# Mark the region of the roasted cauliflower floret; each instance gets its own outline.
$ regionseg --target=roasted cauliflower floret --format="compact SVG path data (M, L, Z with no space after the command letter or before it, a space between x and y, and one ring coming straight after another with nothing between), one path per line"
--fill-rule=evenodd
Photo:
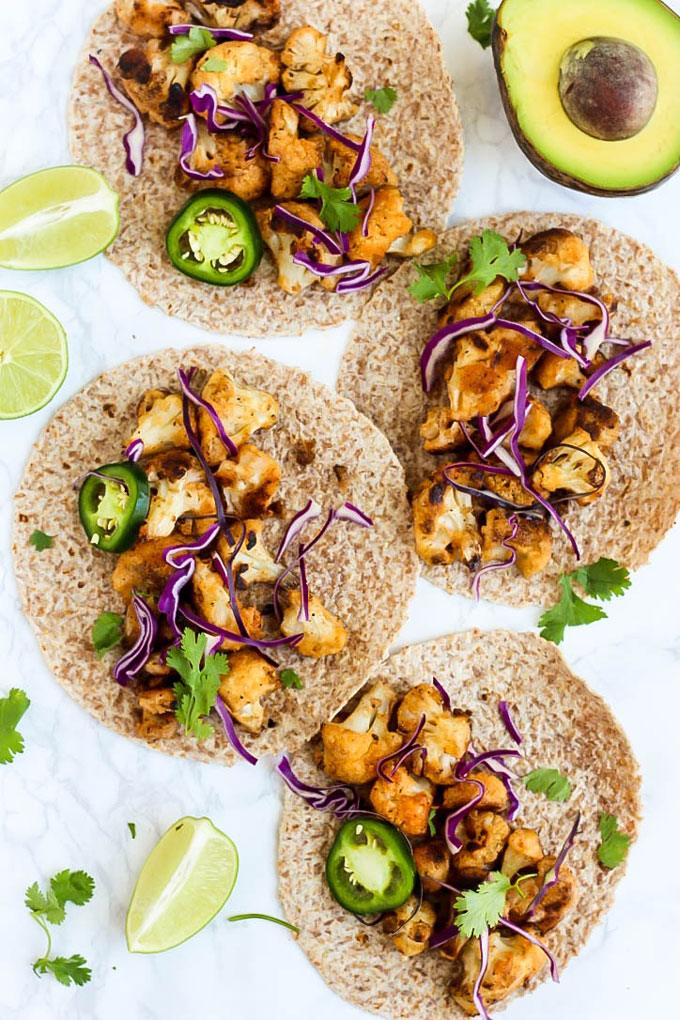
M335 188L345 188L349 186L351 174L357 158L357 152L341 142L339 139L329 138L326 144L324 166L325 181ZM368 172L358 186L361 193L372 188L395 188L398 184L398 178L391 168L386 158L375 144L370 146L371 164ZM358 144L362 141L360 137L350 133L345 133L347 138Z
M202 397L214 407L227 434L237 447L242 446L258 429L270 429L276 421L279 408L278 402L270 393L247 386L239 386L227 370L216 369L203 387ZM228 454L221 441L216 427L209 413L200 407L198 415L198 426L201 445L208 462L213 466L219 465Z
M141 690L138 694L138 703L143 712L147 712L153 715L161 715L172 710L175 702L175 694L172 687L165 687L146 690Z
M150 742L171 738L177 733L179 725L174 712L168 712L156 713L143 710L140 718L136 725L136 732L139 737Z
M210 48L200 57L191 77L191 87L195 90L206 84L216 92L220 105L227 105L237 95L244 94L254 101L263 100L265 92L265 86L270 83L278 84L281 72L279 53L249 41L227 41ZM220 70L206 70L205 65L209 63L210 67L220 66Z
M311 285L318 283L326 289L334 289L337 282L335 278L321 278L302 265L295 261L295 254L304 253L313 261L330 266L338 266L342 260L342 256L332 255L323 245L319 243L310 231L298 229L287 220L275 212L274 207L256 210L256 216L263 240L270 250L278 269L278 284L287 293L298 294ZM283 207L296 216L321 230L326 229L311 203L291 202L283 202Z
M619 436L619 418L614 410L602 404L591 396L586 396L582 402L574 395L565 408L556 416L554 424L554 440L559 443L564 441L577 430L582 430L604 451L610 450Z
M553 541L549 523L545 520L517 516L515 537L511 538L514 529L509 519L513 512L500 509L492 509L487 512L485 523L481 529L483 539L482 552L482 563L510 561L512 548L516 552L516 567L524 577L529 578L541 572L547 565L551 557Z
M601 320L601 313L595 304L586 302L575 296L564 294L556 294L549 292L538 292L538 294L532 294L531 297L538 301L539 305L544 312L552 314L563 320L569 320L573 326L580 326L592 322Z
M254 142L232 132L210 133L203 121L198 121L198 141L189 161L192 169L203 174L218 167L222 172L222 176L210 180L210 186L232 191L245 201L249 202L261 197L269 190L272 164L267 161L259 149L249 157L248 153ZM241 250L232 245L231 238L227 236L228 245L219 244L222 239L219 235L212 246L215 250L214 256L205 242L205 235L209 230L214 236L216 227L229 232L236 229L223 210L207 210L189 234L189 244L195 236L196 246L202 252L207 248L209 252L208 257L219 257L224 249L231 249L234 258L239 258ZM187 179L182 169L178 167L177 175L182 181ZM214 240L208 235L208 242Z
M235 28L241 30L247 30L254 27L261 28L269 27L276 23L280 15L280 0L191 0L202 16L202 20L207 26L219 28Z
M484 788L482 799L475 805L478 810L488 810L498 812L504 812L508 806L508 793L501 779L493 773L477 770L470 774L470 778L482 784ZM479 793L477 786L468 781L454 783L444 791L443 806L448 810L455 811L471 802Z
M270 456L251 444L247 443L239 448L238 455L232 460L225 460L214 474L222 486L228 512L240 519L262 517L267 513L280 482L281 470L277 462Z
M442 888L440 883L447 882L450 864L450 855L444 840L434 839L414 847L413 854L415 865L422 881L424 892L435 894L440 893Z
M463 844L462 849L452 856L452 868L457 880L466 883L474 884L484 880L492 869L500 856L510 833L510 828L505 819L492 811L473 809L464 818L457 827L456 834Z
M136 440L143 440L143 456L151 455L171 449L190 449L190 444L183 424L182 399L179 393L171 393L154 388L145 393L137 408L138 426L127 441L126 446Z
M497 411L507 398L514 393L516 371L499 363L501 351L498 343L485 333L471 333L456 340L453 362L447 367L445 375L450 406L456 420L467 421L478 416L487 416Z
M441 327L470 318L476 318L488 315L501 299L507 287L506 281L499 277L491 284L482 290L479 294L475 293L475 286L471 284L465 284L455 290L448 304L440 315L439 323Z
M205 561L197 559L195 570L191 583L193 601L199 615L208 622L232 633L238 634L238 628L228 590L219 575ZM263 638L262 618L256 607L239 606L240 614L248 635L257 638ZM237 639L224 641L221 647L226 650L242 647Z
M435 787L427 778L413 776L403 765L397 769L390 781L380 778L375 781L370 793L370 801L375 811L409 835L416 836L425 835L428 831L428 819L434 799Z
M115 11L118 18L132 33L144 37L156 37L166 39L169 27L173 25L186 23L187 15L181 0L115 0Z
M153 595L160 595L174 568L167 564L164 558L165 550L175 545L183 544L183 536L169 533L168 537L151 540L139 539L129 548L117 556L111 579L114 588L123 598L126 603L131 603L133 590Z
M448 564L459 561L472 565L481 555L481 538L470 495L455 489L445 481L442 471L438 471L422 482L413 499L412 506L416 547L419 556L429 565Z
M415 895L411 895L407 901L399 908L386 914L381 922L384 933L391 935L395 947L404 955L408 957L416 956L426 950L435 927L436 921L436 911L432 904L424 900L418 908L418 901Z
M429 251L436 246L437 238L436 234L430 228L423 228L411 233L396 239L389 247L387 253L404 258L418 257Z
M255 583L274 583L281 574L283 567L275 562L265 544L263 536L263 521L256 519L241 521L245 529L245 536L240 549L233 560L233 569L237 589ZM233 553L225 537L219 537L218 542L218 551L225 563ZM240 539L242 528L236 524L232 530L236 542Z
M307 137L299 137L299 113L288 103L276 98L271 108L268 151L271 156L278 157L279 161L271 164L271 194L276 199L295 199L300 195L304 177L322 165L325 143L323 136L318 134Z
M349 235L349 258L369 261L374 268L378 266L395 242L409 233L413 223L403 211L403 197L397 188L382 188L375 192L374 203L367 225L367 236L364 236L363 228L365 216L370 200L369 195L359 201L361 214L357 225Z
M532 475L532 485L543 493L550 494L561 492L579 494L585 494L577 501L581 505L587 505L600 497L609 485L611 478L611 473L608 463L599 447L583 429L577 428L574 432L566 436L559 445L547 452Z
M352 76L341 53L331 56L326 53L326 36L308 25L296 29L288 39L281 54L282 70L282 83L287 92L303 92L302 104L329 125L353 116L358 108L351 100L347 94L352 84Z
M589 249L582 239L570 231L558 228L538 233L520 246L527 259L527 265L522 275L522 280L535 281L552 286L559 286L576 291L587 291L592 287L594 280L594 273L590 260Z
M539 837L535 830L526 828L517 828L510 833L503 856L500 870L507 877L512 879L521 871L525 869L535 870L538 863L544 856Z
M424 683L410 689L400 704L397 715L398 728L405 734L413 733L424 715L427 719L416 741L427 749L427 756L413 755L410 766L414 773L424 775L436 784L447 785L454 782L453 769L458 760L464 755L470 740L470 724L467 716L454 714L445 707L442 696L432 684Z
M177 65L172 61L170 44L149 38L144 47L136 47L121 53L118 63L124 89L139 111L148 115L151 120L168 128L179 126L181 117L190 111L187 87L192 67L192 61Z
M324 771L332 778L346 783L360 784L372 781L376 776L376 769L380 760L399 748L404 740L400 735L387 729L396 696L391 687L383 683L377 683L363 695L352 713L341 722L333 721L323 724L322 739L324 750Z
M151 495L150 507L146 522L142 529L144 536L149 539L161 538L172 534L180 517L186 514L201 516L215 514L215 503L203 471L193 456L185 451L171 450L156 455L145 463L145 469L150 483Z
M339 618L325 608L320 599L310 592L308 601L309 621L298 620L301 604L300 591L291 591L287 593L288 602L280 626L281 632L286 636L302 634L302 639L295 647L296 652L307 657L318 658L339 653L344 647L347 641L347 632Z
M423 441L423 446L426 451L436 453L448 452L458 447L466 445L466 438L460 423L455 420L452 411L446 407L434 407L429 410L427 418L420 428L420 434Z
M556 860L555 856L545 856L531 869L537 871L536 877L529 877L520 884L521 894L514 888L508 892L506 900L506 909L509 920L544 934L554 928L571 910L576 903L578 889L576 880L570 869L564 864L560 869L558 882L549 888L531 915L527 917L527 910L547 879L551 877Z
M489 938L489 962L481 984L481 997L486 1007L491 1008L540 972L548 961L546 955L541 949L518 934L503 936L497 931L492 931ZM481 953L478 939L470 939L457 956L453 966L451 991L453 999L467 1014L473 1016L477 1014L477 1009L473 1001L473 991L481 966Z
M550 436L553 428L553 424L549 410L541 401L534 397L529 397L526 420L519 437L520 446L524 448L537 451L542 449ZM494 429L501 425L512 413L512 402L510 401L500 408L498 416L494 423ZM508 446L508 440L504 445Z
M252 733L260 733L266 721L261 699L280 687L280 682L275 668L266 661L255 649L244 648L229 655L229 671L221 677L219 693L231 715L246 729Z

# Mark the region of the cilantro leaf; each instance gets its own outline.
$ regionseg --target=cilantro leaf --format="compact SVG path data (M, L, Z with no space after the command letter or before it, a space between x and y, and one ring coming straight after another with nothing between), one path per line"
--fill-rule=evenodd
M365 100L371 103L378 113L385 114L389 112L398 98L398 94L394 88L390 86L386 86L376 89L367 89L364 96Z
M289 668L281 670L279 677L282 688L293 688L297 690L302 689L304 685L302 680L294 670Z
M171 58L174 64L181 64L215 46L217 42L214 36L208 29L195 26L190 29L188 34L177 36L174 40L171 47Z
M31 911L35 913L43 913L48 909L50 902L40 889L36 881L26 889L24 905Z
M175 713L178 720L188 735L194 735L198 741L205 739L214 733L214 728L203 720L215 706L217 693L220 685L221 676L229 672L229 664L227 656L221 653L205 655L208 636L204 633L196 634L187 628L183 632L180 649L173 647L168 652L166 661L168 665L180 675L181 680L174 684L176 702Z
M100 660L105 653L117 646L122 641L122 635L124 619L121 615L111 612L104 611L99 616L92 627L92 643Z
M320 219L329 230L338 230L344 232L350 232L357 226L362 211L358 204L353 202L350 188L334 188L320 181L315 170L312 175L308 174L304 177L299 197L321 200Z
M201 64L201 71L220 73L227 69L227 62L214 57L210 57Z
M494 231L488 229L479 237L472 238L469 249L471 270L457 282L456 289L466 283L475 283L474 293L479 294L500 275L510 283L519 279L519 272L526 264L526 257L520 249L511 250L503 237Z
M78 954L68 957L57 957L50 959L46 957L38 960L33 964L34 973L39 976L48 972L52 973L59 982L68 986L72 983L78 986L82 986L91 980L91 971L86 965L86 960Z
M77 905L82 905L88 902L92 898L95 882L86 872L79 870L73 872L67 869L53 876L50 882L50 887L60 906L64 907L66 903L71 902Z
M601 843L598 849L598 859L605 868L613 869L620 865L626 858L631 841L631 837L625 833L619 830L617 816L602 813L599 820L599 826L601 838Z
M451 292L447 285L447 279L450 272L457 261L457 255L453 253L442 262L425 265L414 263L419 275L418 279L413 282L409 288L409 293L421 303L425 302L439 296L449 298Z
M596 562L579 568L571 573L570 577L578 583L585 590L587 594L603 601L608 601L614 596L621 596L631 585L629 571L615 560L604 557L600 557Z
M541 616L538 623L541 637L559 645L564 640L564 633L567 626L582 626L606 618L607 614L598 606L587 603L574 593L569 575L562 575L560 582L562 594L559 602Z
M129 829L132 839L136 839L136 824L133 822L128 822L127 825Z
M29 544L33 546L39 552L52 547L54 539L54 537L49 535L38 529L35 529L29 539Z
M486 929L494 927L498 922L504 910L506 894L513 884L508 877L499 872L491 872L488 880L475 889L467 890L456 898L454 905L457 912L455 922L461 934L467 938L480 936Z
M556 802L566 801L570 797L572 790L569 779L561 774L557 769L535 769L523 777L523 781L527 789L536 793L543 793L548 800Z
M475 41L479 42L484 50L491 45L493 21L495 10L489 6L487 0L474 0L469 5L466 11L469 33Z
M16 755L24 751L24 740L21 734L17 731L16 727L30 705L30 701L24 691L13 687L7 696L0 699L0 764L11 763Z
M430 835L434 837L437 831L436 829L435 820L437 811L436 808L432 808L429 813L428 818L428 827Z

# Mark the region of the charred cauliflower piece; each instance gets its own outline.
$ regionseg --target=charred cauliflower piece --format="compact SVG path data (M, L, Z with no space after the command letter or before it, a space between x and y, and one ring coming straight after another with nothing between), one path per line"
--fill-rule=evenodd
M370 196L364 197L359 203L362 212L356 227L349 235L349 258L369 261L374 269L380 264L387 253L392 251L396 254L409 254L394 247L397 242L408 236L413 224L403 211L403 197L397 188L382 188L375 192L373 208L367 222L367 237L363 232L365 215L370 203ZM435 236L428 232L427 239ZM427 246L432 247L435 241Z
M192 169L203 174L218 167L223 175L210 181L210 186L232 191L245 201L249 202L261 197L268 191L271 179L271 163L267 161L259 149L249 158L248 153L254 140L242 137L232 132L210 133L203 122L199 120L197 143L189 161ZM205 222L235 229L220 210L206 210ZM178 176L183 180L187 180L182 169L178 168ZM240 248L233 247L234 258L240 256ZM189 242L193 239L190 231Z
M419 907L416 896L411 895L407 901L399 908L386 914L382 921L382 927L384 932L392 937L393 944L403 955L410 957L418 955L427 949L431 937L436 923L436 912L434 907L427 901L422 902Z
M168 579L175 570L166 563L163 555L167 548L184 543L183 536L169 533L168 537L151 540L139 539L129 548L117 556L111 580L115 591L121 595L126 603L131 603L133 589L154 595L160 595Z
M568 435L542 458L539 465L532 475L532 484L544 493L551 494L559 492L584 494L577 502L581 505L590 504L602 495L610 483L611 473L608 463L599 447L582 428L577 428L574 432Z
M288 605L284 612L280 627L282 634L289 636L302 633L303 638L295 647L296 652L304 656L318 658L339 653L344 647L347 641L347 632L341 621L323 606L322 602L310 592L308 601L309 613L309 621L298 621L301 604L300 591L289 591L288 596Z
M187 87L192 67L191 61L178 65L172 62L170 43L150 38L143 47L136 47L121 53L118 63L124 89L139 111L148 115L151 120L167 128L179 127L181 117L190 111Z
M569 320L573 326L580 326L592 322L601 320L601 314L598 307L575 296L545 292L539 292L532 295L544 312L552 314L564 320Z
M238 455L232 460L224 460L215 473L215 476L221 484L224 493L228 512L241 519L263 517L268 511L281 479L281 470L277 462L270 456L251 444L246 443L239 448Z
M240 549L232 561L237 587L243 587L255 583L274 583L281 574L283 567L275 562L264 542L262 521L257 519L241 521L245 529L245 536ZM233 553L225 537L219 537L218 542L218 550L225 563ZM241 535L241 527L237 524L233 529L234 538L238 541Z
M233 718L250 732L256 734L262 730L265 722L264 708L261 703L262 698L280 687L280 682L275 668L266 661L255 649L244 648L229 655L229 672L221 677L219 693Z
M175 695L172 687L164 687L151 690L143 690L138 693L138 704L141 711L141 717L136 725L137 734L145 740L152 741L170 738L177 732L178 724L174 711Z
M467 440L459 422L455 420L452 411L445 407L434 407L429 410L427 418L420 428L420 434L423 441L423 446L426 451L436 453L448 452L458 447L466 445Z
M423 481L414 496L412 504L415 538L418 555L429 565L448 564L459 561L472 565L481 554L481 538L474 511L472 496L455 489L445 481L442 471L436 471L433 475Z
M165 687L147 690L143 690L138 693L138 703L140 708L145 712L155 715L161 715L172 710L175 702L175 695L172 687Z
M470 318L482 317L488 315L501 299L507 287L506 281L499 277L477 295L473 284L465 284L455 291L447 306L440 315L439 324L442 327Z
M487 512L485 523L481 529L483 539L482 563L509 561L511 557L510 548L516 551L516 566L524 577L529 578L544 570L551 558L553 541L550 526L546 520L517 516L517 533L512 539L513 527L509 520L513 513L499 509L493 509ZM508 548L502 544L505 539Z
M416 774L424 775L436 784L447 785L455 782L453 771L455 764L464 755L470 740L471 731L468 717L464 715L455 715L445 707L442 696L433 685L424 683L410 689L402 700L397 713L398 728L405 734L413 733L424 714L427 719L417 739L427 750L427 756L414 755L411 760L411 767Z
M263 240L270 250L278 269L278 284L287 293L298 294L311 285L318 283L326 289L334 289L337 283L334 278L320 278L304 266L294 261L294 256L298 253L305 253L315 262L330 266L338 266L342 260L342 256L330 254L324 246L319 244L311 232L298 229L288 221L275 212L274 207L256 210L256 216ZM283 202L283 207L293 214L321 230L325 229L323 224L312 204L299 202Z
M329 125L353 116L358 108L351 100L347 94L352 84L352 76L346 66L345 59L341 52L332 57L326 53L326 36L308 25L296 29L288 39L281 54L283 69L281 79L286 92L303 92L302 104Z
M475 807L479 810L488 810L498 812L504 812L508 806L508 793L502 781L495 774L479 770L472 773L470 778L483 785L484 791L482 798ZM443 805L447 810L455 811L469 803L479 792L478 788L471 782L464 781L455 783L444 791Z
M539 837L535 830L524 828L519 828L512 831L508 838L501 865L501 872L509 878L513 879L521 871L525 869L535 870L538 863L544 856ZM530 903L530 898L525 902Z
M144 464L150 484L151 494L150 507L143 533L149 539L162 538L172 533L180 517L186 514L201 516L215 514L215 503L203 471L196 459L187 452L176 450L172 450L156 455Z
M173 25L186 23L187 15L181 0L115 0L115 11L118 18L132 33L144 37L154 37L166 39L169 27Z
M276 99L271 106L268 152L273 156L278 157L279 161L272 163L271 194L276 199L295 199L300 195L304 177L322 165L325 143L323 137L319 134L306 137L299 137L299 114L289 103Z
M510 832L510 827L502 817L492 811L473 809L460 823L455 833L463 844L462 849L452 856L452 868L456 879L464 883L474 884L486 879L502 852Z
M434 799L435 787L428 779L411 775L403 765L394 774L390 782L379 777L371 788L370 801L375 811L410 836L424 836L428 830L428 818Z
M583 431L604 451L610 450L619 436L619 418L614 410L602 404L590 395L582 401L573 396L566 407L556 416L554 426L554 440L559 443L567 440L568 436L579 430Z
M209 27L224 28L235 28L241 30L247 30L251 28L265 28L274 25L280 16L280 0L191 0L201 14L203 23Z
M400 735L387 729L396 696L391 687L383 683L377 683L364 694L351 714L341 722L332 721L325 724L322 729L322 739L324 750L323 766L327 775L336 780L359 785L375 779L377 766L380 760L399 748L404 740Z
M518 934L503 936L497 931L492 931L489 938L489 962L481 984L480 994L486 1007L491 1008L540 972L547 962L547 957L541 949ZM470 939L458 955L453 965L451 993L454 1000L467 1014L473 1016L477 1014L477 1009L473 1001L473 991L481 966L481 955L478 939Z
M216 92L220 105L227 105L236 95L245 94L255 102L264 99L265 87L269 83L278 84L281 72L279 53L249 41L227 41L210 48L200 57L191 77L191 87L196 90L207 84ZM204 69L209 61L211 66L224 65L222 69L212 71Z
M566 229L552 229L537 234L520 246L527 259L527 266L522 275L522 280L535 281L552 286L560 286L566 289L576 291L587 291L592 287L594 280L594 273L590 260L589 249L581 238Z
M526 420L519 437L520 446L526 449L540 451L550 436L553 428L553 424L549 410L541 401L534 397L529 397ZM512 402L509 402L500 409L494 428L510 415L512 414ZM504 445L508 445L507 440Z
M434 839L414 847L413 856L417 871L422 881L423 889L426 893L439 894L442 888L438 883L447 882L450 864L450 855L444 840Z
M501 346L489 334L477 332L460 337L455 343L454 361L447 367L445 375L450 406L455 419L466 422L475 417L493 414L514 393L516 373L513 366L507 367L501 363Z
M236 634L238 629L228 591L219 575L204 561L197 559L195 571L191 583L193 600L198 614L209 623ZM244 607L239 605L240 613L248 635L257 638L263 637L262 620L259 611L253 607ZM237 640L225 640L221 647L226 650L240 648L242 644Z
M190 444L183 424L182 399L179 394L152 388L144 394L137 408L138 426L127 441L126 446L133 441L141 439L144 445L143 455L147 456L173 449L190 449Z
M258 429L270 429L276 422L279 406L275 398L265 391L237 384L229 372L223 369L217 369L211 375L202 390L202 397L211 404L217 413L227 434L237 447L242 446ZM200 407L198 415L198 429L202 448L210 466L220 465L227 454L209 413Z
M550 352L544 352L533 373L533 379L542 389L547 390L561 386L566 386L578 389L585 383L586 379L577 362L572 358L563 358Z
M349 186L351 173L357 158L357 153L338 139L329 138L326 144L324 166L325 180L336 188L345 188ZM373 188L397 188L398 178L391 168L386 158L375 144L370 146L371 165L366 175L357 188L362 192ZM360 137L350 133L346 133L347 138L358 144L362 141Z
M542 858L532 869L538 872L536 877L528 878L521 883L521 896L514 887L507 893L506 904L507 915L509 920L544 934L553 929L572 909L576 902L578 889L575 877L568 867L563 865L560 869L558 882L549 888L530 917L526 916L527 910L554 867L556 859L553 855Z

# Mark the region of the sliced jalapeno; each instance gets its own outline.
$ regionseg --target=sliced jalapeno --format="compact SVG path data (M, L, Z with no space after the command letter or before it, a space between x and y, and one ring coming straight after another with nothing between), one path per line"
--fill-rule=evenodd
M173 219L166 236L166 248L173 265L183 273L195 279L211 284L229 286L242 282L254 272L262 259L263 245L257 221L249 205L232 192L219 189L205 189L193 196Z
M358 914L369 914L396 909L408 899L414 887L416 876L416 870L409 844L396 827L387 822L367 817L361 817L343 823L329 852L326 864L326 878L331 892L336 900L346 909Z
M82 525L92 545L105 552L120 553L132 546L149 511L150 499L150 489L147 475L137 463L129 462L103 465L85 478L80 489L79 498L79 514Z

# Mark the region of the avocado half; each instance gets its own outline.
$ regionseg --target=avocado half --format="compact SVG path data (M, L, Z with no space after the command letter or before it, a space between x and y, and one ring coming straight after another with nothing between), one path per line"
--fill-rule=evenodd
M504 0L496 14L492 40L494 60L505 111L518 144L534 165L549 178L569 188L600 196L636 195L654 189L680 167L680 18L659 0ZM625 40L642 50L652 62L659 83L655 108L646 125L635 136L619 140L605 140L586 133L571 120L560 99L560 69L568 49L592 38Z

